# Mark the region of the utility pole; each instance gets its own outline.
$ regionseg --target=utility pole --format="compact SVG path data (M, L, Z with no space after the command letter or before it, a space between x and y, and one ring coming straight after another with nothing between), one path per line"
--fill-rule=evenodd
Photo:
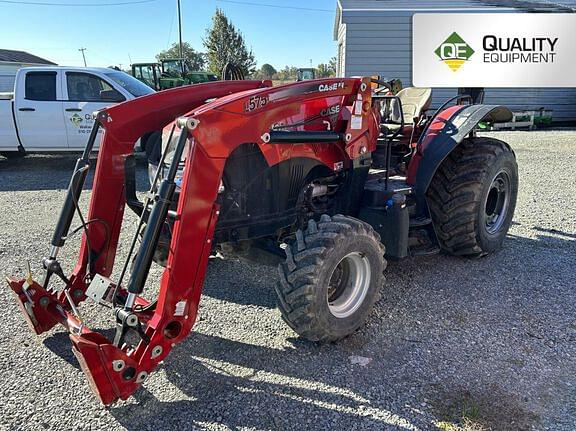
M81 48L78 50L82 52L83 61L84 63L84 67L88 66L87 65L86 62L85 53L84 53L86 49L87 48Z
M182 42L182 31L181 10L181 4L180 0L177 0L178 17L179 27L179 48L181 67L182 71L182 75L184 75L183 45Z

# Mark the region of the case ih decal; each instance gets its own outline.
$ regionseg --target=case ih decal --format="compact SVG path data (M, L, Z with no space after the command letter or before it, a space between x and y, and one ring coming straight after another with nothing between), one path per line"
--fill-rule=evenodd
M324 92L340 90L345 88L345 82L342 81L331 84L320 84L318 88L319 93L320 92Z
M325 117L335 115L340 113L341 107L338 103L337 105L334 105L322 110L320 113L321 118L322 117Z

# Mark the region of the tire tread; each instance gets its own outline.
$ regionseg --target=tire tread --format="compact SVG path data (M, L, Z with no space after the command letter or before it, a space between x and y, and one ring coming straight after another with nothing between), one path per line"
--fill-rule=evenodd
M454 255L479 257L487 253L479 244L476 232L476 215L480 206L481 192L488 172L493 163L500 157L512 151L505 142L492 138L479 137L464 140L442 163L435 174L427 193L429 208L440 246L444 251Z
M287 258L286 262L279 265L280 282L275 287L278 298L278 304L283 320L299 335L312 341L323 343L336 341L344 337L331 334L317 320L317 310L314 303L314 292L320 278L323 263L330 250L347 237L360 235L369 237L379 245L383 257L384 247L380 241L380 237L371 226L361 221L347 216L337 215L331 216L323 215L318 222L310 220L305 231L299 230L296 235L296 240L291 244L287 244L286 251ZM372 302L375 303L379 298L379 291ZM382 256L384 270L386 262ZM380 279L383 285L383 275Z

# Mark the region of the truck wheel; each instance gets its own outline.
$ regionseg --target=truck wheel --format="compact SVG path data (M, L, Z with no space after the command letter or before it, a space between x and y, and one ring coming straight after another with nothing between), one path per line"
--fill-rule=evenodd
M279 265L280 281L276 287L282 317L291 328L301 336L311 341L328 342L335 341L351 334L365 322L379 296L379 292L384 282L383 272L385 268L384 249L379 236L368 224L350 217L339 215L332 216L323 215L318 223L313 220L309 221L307 231L298 231L294 243L288 244L285 250L287 257L286 262Z
M145 145L145 150L147 158L149 163L157 164L161 157L162 147L161 149L162 132L153 132L147 137Z
M455 255L479 257L500 249L511 224L515 208L518 189L518 169L514 153L504 142L491 138L475 138L466 140L453 151L437 170L428 191L428 201L437 236L441 247L445 252Z

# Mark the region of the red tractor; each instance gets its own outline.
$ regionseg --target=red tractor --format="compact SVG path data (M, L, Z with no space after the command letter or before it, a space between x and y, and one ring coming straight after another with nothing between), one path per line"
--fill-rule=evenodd
M429 116L430 89L406 89L395 95L390 92L388 83L371 78L330 78L272 87L269 81L231 81L202 84L165 91L99 111L83 156L78 159L51 243L50 255L43 261L46 272L43 282L9 279L9 283L28 323L38 335L60 323L69 330L74 351L95 392L105 405L131 396L172 349L188 335L195 321L209 257L218 252L260 262L279 262L278 304L285 322L304 338L323 342L335 341L352 333L366 320L383 286L386 260L442 251L463 256L481 256L499 249L511 223L517 194L518 178L514 153L504 141L476 136L478 122L507 122L512 114L504 107L472 104L466 96L459 96ZM142 134L163 130L150 191L142 202L136 197L134 143ZM113 341L86 326L78 305L88 298L105 305L117 328ZM125 206L138 213L140 222L118 280L111 280ZM57 257L66 240L75 214L79 215L83 236L78 261L71 274L65 273ZM96 165L89 211L85 218L78 204L90 163L90 154L100 127L105 129ZM152 263L165 266L157 299L147 300L142 296ZM58 290L51 281L56 275L66 286Z

